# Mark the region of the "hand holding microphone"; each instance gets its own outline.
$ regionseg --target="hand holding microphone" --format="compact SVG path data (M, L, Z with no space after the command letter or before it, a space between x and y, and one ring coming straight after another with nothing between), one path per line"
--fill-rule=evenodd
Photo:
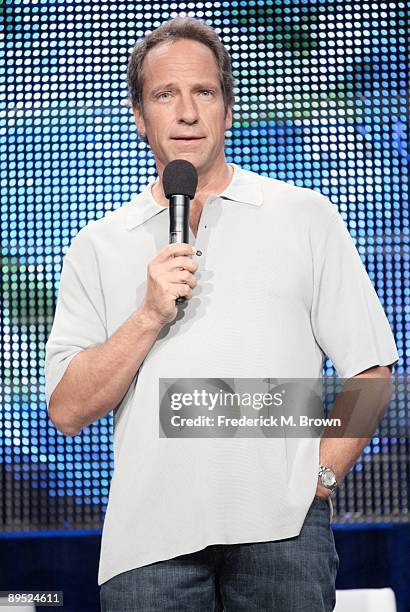
M197 250L190 245L183 243L176 243L166 247L148 264L147 289L143 308L145 312L155 323L159 323L161 327L175 319L178 311L176 301L180 296L188 300L192 298L192 291L196 284L194 274L198 267L197 263L190 258Z
M169 207L170 221L170 245L163 249L148 265L147 282L147 289L143 308L146 314L154 321L162 326L172 321L177 315L177 304L184 302L192 298L192 290L197 285L194 275L199 265L189 257L196 253L195 247L189 245L189 209L190 199L194 197L197 186L198 178L196 169L192 164L184 160L174 160L167 165L163 174L163 184L164 192L170 203Z

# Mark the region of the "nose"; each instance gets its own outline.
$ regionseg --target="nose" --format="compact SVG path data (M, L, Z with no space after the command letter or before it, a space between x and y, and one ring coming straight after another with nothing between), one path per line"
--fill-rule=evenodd
M197 106L193 98L190 94L181 95L177 108L177 113L178 121L190 124L197 122L198 118L198 111Z

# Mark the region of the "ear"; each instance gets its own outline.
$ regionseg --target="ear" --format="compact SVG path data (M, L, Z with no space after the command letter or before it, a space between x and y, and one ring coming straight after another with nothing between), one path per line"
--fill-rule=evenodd
M146 133L145 128L145 124L141 110L138 106L133 106L132 109L134 117L138 132L141 136L141 137L145 137Z
M225 130L227 130L231 128L232 126L232 107L230 106L229 105L226 112L225 123Z

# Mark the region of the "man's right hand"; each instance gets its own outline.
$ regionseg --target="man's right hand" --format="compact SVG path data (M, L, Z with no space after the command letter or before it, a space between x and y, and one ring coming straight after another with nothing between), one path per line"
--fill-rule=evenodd
M191 245L184 243L176 243L168 246L158 253L156 257L149 262L147 270L147 288L142 310L149 318L158 323L161 327L175 319L177 313L176 298L184 296L188 301L192 296L192 290L197 284L194 275L199 265L189 257L196 253L196 249Z

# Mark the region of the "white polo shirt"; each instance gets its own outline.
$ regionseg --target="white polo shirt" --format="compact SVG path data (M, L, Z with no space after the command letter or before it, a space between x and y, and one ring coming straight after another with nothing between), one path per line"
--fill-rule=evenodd
M349 378L373 366L395 364L399 358L389 323L353 242L336 206L320 193L249 172L234 164L233 181L222 194L209 197L204 205L196 239L191 232L190 240L203 254L195 257L199 265L196 275L198 284L182 315L160 333L114 415L114 469L103 530L98 585L125 571L201 549L209 545L278 540L298 535L316 491L320 438L159 438L159 378L321 378L325 355L331 359L340 378ZM79 230L64 258L54 322L46 347L46 404L74 355L89 346L106 341L144 301L148 263L169 242L169 217L167 209L154 201L149 184L135 199Z

